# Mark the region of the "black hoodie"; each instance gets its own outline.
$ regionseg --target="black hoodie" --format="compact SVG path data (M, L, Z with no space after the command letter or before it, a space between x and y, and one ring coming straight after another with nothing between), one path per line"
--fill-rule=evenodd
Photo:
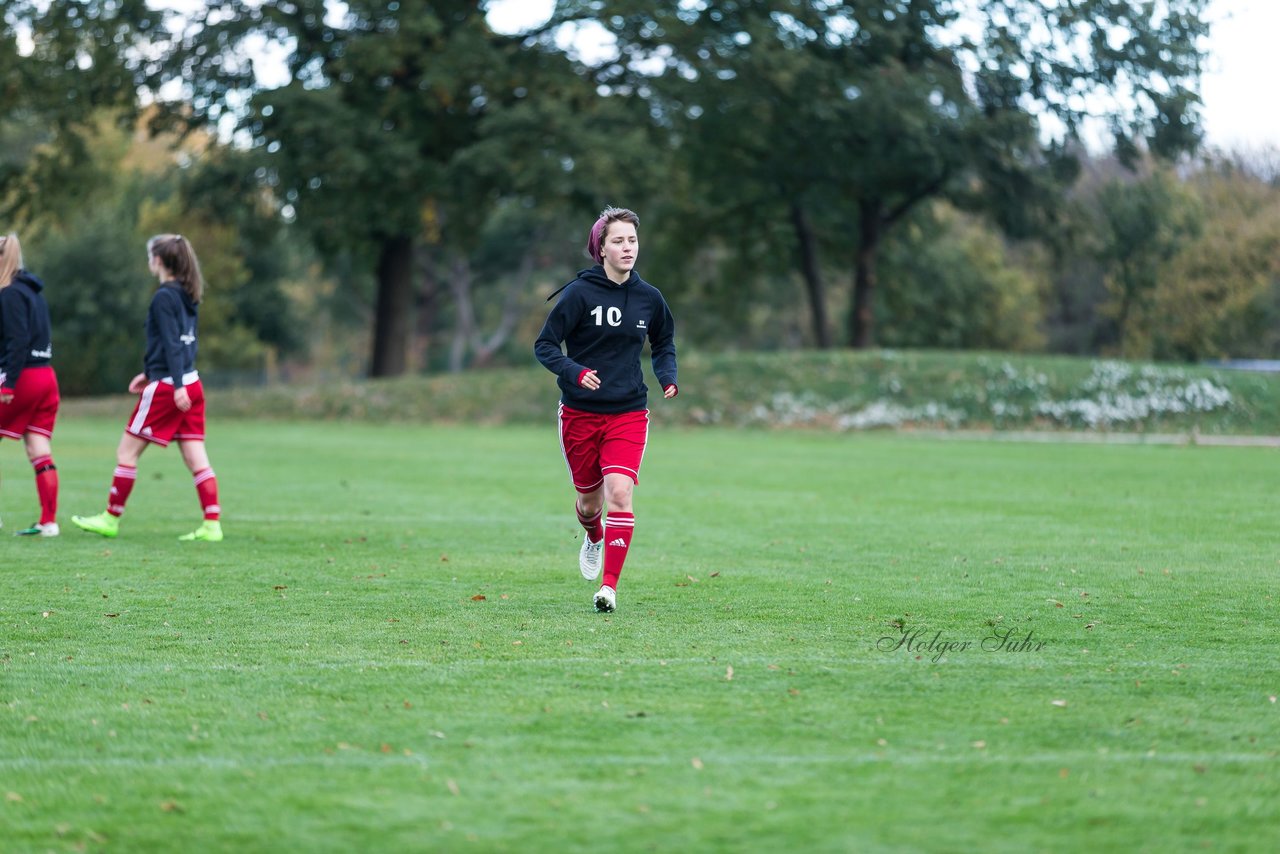
M175 389L185 386L184 376L194 372L197 349L197 335L198 305L192 301L179 282L171 281L162 284L152 297L146 322L146 350L144 360L144 369L148 381L163 380L171 382Z
M50 365L52 356L51 327L48 306L42 294L44 286L39 278L25 270L18 270L9 286L0 289L0 386L7 395L13 393L24 368Z
M535 356L549 370L557 375L564 406L593 413L615 413L644 410L647 405L647 388L643 380L640 357L645 339L649 339L654 373L663 388L678 383L674 340L675 322L660 292L633 272L623 284L613 283L599 265L583 271L566 287L548 317L534 345ZM596 370L602 386L594 391L583 388L578 382L585 371ZM568 352L561 352L562 341Z

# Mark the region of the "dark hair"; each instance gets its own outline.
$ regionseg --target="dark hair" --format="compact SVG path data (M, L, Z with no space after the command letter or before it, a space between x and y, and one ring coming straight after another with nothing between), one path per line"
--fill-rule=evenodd
M604 263L601 247L607 235L608 226L619 221L628 222L638 228L639 224L639 215L628 209L609 206L603 210L591 229L586 249L587 254L598 264Z
M159 260L164 266L183 287L192 302L197 304L202 300L204 284L198 260L193 248L187 239L179 234L164 234L153 236L147 243L148 253Z

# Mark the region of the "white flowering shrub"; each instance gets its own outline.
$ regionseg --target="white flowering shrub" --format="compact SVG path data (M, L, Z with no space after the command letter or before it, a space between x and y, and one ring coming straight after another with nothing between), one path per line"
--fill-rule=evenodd
M1230 410L1235 402L1230 391L1216 379L1190 376L1184 369L1152 366L1136 367L1116 360L1091 362L1088 375L1074 382L1054 377L1035 364L1020 368L1006 359L979 357L966 368L944 364L944 373L922 376L909 365L887 353L876 373L858 377L861 385L832 383L828 374L819 391L811 388L774 391L739 411L738 423L774 427L809 426L848 431L882 428L925 427L953 429L966 426L1008 428L1045 427L1082 429L1145 428L1165 417L1184 417ZM848 396L838 397L831 392L848 388ZM920 395L921 388L933 391L928 396Z

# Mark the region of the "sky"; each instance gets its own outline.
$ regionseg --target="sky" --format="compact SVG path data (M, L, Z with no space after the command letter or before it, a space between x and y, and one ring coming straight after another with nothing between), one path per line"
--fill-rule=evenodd
M1280 0L1211 0L1208 17L1213 26L1208 45L1209 54L1202 79L1202 123L1207 144L1213 148L1231 151L1247 151L1270 147L1280 149L1280 98L1274 89L1280 79L1280 48L1275 41L1280 31ZM489 4L490 19L495 28L510 31L544 22L549 16L554 0L492 0Z
M1280 53L1274 40L1280 32L1280 0L1213 0L1209 20L1214 24L1209 44L1210 52L1202 82L1203 120L1207 142L1213 147L1229 150L1252 149L1269 146L1280 148L1280 98L1274 89L1280 78Z

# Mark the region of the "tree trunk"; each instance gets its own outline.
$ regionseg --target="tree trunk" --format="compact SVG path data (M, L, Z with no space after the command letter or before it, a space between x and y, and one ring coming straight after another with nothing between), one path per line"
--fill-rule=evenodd
M797 240L802 273L810 306L811 320L816 346L821 349L829 349L831 345L824 284L821 278L813 233L805 209L797 202L792 202L791 207L791 217Z
M453 338L450 349L449 370L454 373L460 372L464 369L468 347L474 333L476 321L471 291L472 277L469 262L465 257L456 257L452 265L449 285L453 295L455 307L455 325Z
M416 291L414 310L414 336L411 348L410 370L417 373L425 373L429 371L432 340L435 330L436 312L440 286L432 258L429 252L421 252L418 265L420 283Z
M400 235L383 240L377 266L377 291L370 377L388 377L401 375L406 371L413 293L413 242L410 236Z
M850 310L848 325L850 347L857 349L866 349L873 346L874 336L873 298L877 280L876 263L883 227L879 203L871 201L860 205L859 239L856 254L854 288L854 297Z
M524 296L530 292L529 286L534 268L534 252L525 252L518 269L507 287L500 319L491 333L484 336L478 326L474 331L473 347L475 354L471 367L476 368L486 367L510 337L524 312L526 301ZM546 236L540 229L532 238L532 245L540 245L545 242Z

